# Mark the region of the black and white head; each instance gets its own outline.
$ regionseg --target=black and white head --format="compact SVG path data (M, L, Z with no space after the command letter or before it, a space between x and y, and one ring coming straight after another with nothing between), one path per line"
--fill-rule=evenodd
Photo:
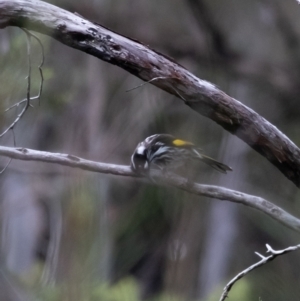
M134 152L131 157L131 166L132 170L138 173L146 173L149 168L149 164L147 156L147 150L146 143L145 141L141 141L137 146Z
M164 155L168 150L170 146L166 146L170 143L170 141L174 140L173 136L166 134L156 134L146 138L146 139L138 144L131 158L131 166L132 170L138 173L147 173L152 165L156 163L156 158L161 157L163 160Z

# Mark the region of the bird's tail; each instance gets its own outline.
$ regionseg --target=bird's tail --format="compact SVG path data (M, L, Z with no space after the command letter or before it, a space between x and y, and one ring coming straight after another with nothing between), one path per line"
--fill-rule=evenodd
M201 161L215 169L218 170L218 171L226 174L228 170L229 171L232 171L232 168L226 165L211 158L202 154L201 155Z

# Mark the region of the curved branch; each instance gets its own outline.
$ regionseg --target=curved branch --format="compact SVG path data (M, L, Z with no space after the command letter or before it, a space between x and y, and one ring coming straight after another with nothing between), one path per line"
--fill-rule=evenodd
M174 174L168 174L165 176L157 171L153 171L153 176L151 173L151 177L154 177L157 183L164 185L172 186L195 195L204 196L221 200L230 201L248 206L258 210L266 214L278 222L291 229L300 232L300 220L285 211L279 207L264 199L259 197L228 189L221 187L188 182L186 178L181 177ZM39 151L25 148L15 148L0 146L0 156L5 156L14 159L29 161L39 161L49 163L53 163L74 168L95 172L120 176L133 177L140 177L135 173L133 172L129 166L101 163L84 159L70 154L52 153L43 151Z
M269 246L271 245L266 244L267 252L267 253L271 253L271 255L266 257L257 252L255 252L261 259L261 260L254 264L250 266L241 272L239 273L224 287L223 292L219 300L220 301L224 301L228 296L228 294L231 289L236 282L242 278L247 274L253 270L273 260L277 257L281 255L283 255L290 252L298 250L300 248L300 244L281 250L274 250Z
M145 81L152 81L152 84L182 99L192 109L216 122L229 132L237 136L267 159L298 187L300 187L300 149L274 126L258 114L235 99L229 96L209 82L200 79L172 60L137 41L127 38L111 31L98 24L93 23L78 15L74 14L42 1L32 0L0 0L0 29L9 26L17 26L22 27L51 36L57 40L71 47L83 51L124 69Z

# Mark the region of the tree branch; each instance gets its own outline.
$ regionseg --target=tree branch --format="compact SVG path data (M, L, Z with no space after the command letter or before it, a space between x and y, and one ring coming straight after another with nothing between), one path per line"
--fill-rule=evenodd
M152 84L184 100L185 104L202 115L211 119L233 134L237 136L266 158L274 165L289 179L298 187L300 187L300 149L274 126L258 114L235 99L229 96L209 82L200 79L172 60L137 41L127 38L79 16L42 1L32 0L0 0L0 29L9 26L15 26L22 27L51 36L57 40L71 47L85 52L124 69L145 81L152 81Z
M257 252L256 253L261 259L261 260L247 268L238 274L225 286L222 294L219 300L220 301L224 301L228 296L228 294L231 289L236 282L242 278L247 274L253 270L273 260L277 257L281 255L283 255L290 252L298 250L300 248L300 244L295 246L289 247L285 249L276 251L271 248L270 245L266 244L267 250L267 252L273 254L271 255L266 257L262 255Z
M170 173L165 176L156 170L151 175L159 185L166 185L174 187L196 195L209 197L221 200L229 201L245 205L251 207L264 213L285 226L298 232L300 232L300 220L285 211L279 207L264 199L259 197L228 189L221 187L209 185L205 185L196 183L191 183L185 178ZM5 156L14 159L29 161L39 161L49 163L53 163L74 168L95 172L120 176L133 177L140 177L133 172L129 166L101 163L84 159L70 154L53 153L23 148L15 148L0 146L0 156Z
M40 101L41 93L42 95L43 83L44 79L43 74L42 67L44 63L44 51L43 46L41 42L38 37L31 33L27 30L23 28L23 30L26 34L27 42L27 52L28 66L27 85L27 89L26 98L16 103L5 110L5 113L13 108L18 107L22 104L25 103L21 111L20 112L10 125L0 134L0 138L2 138L9 130L13 130L15 127L23 117L29 108L34 106L30 103L34 100L36 100ZM39 90L37 95L33 97L31 95L31 75L32 71L31 54L31 37L32 37L38 42L41 49L42 58L38 68L40 76L40 85Z

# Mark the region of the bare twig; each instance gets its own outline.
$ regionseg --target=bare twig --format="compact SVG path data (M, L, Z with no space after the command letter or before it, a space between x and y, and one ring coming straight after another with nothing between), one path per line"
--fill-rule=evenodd
M299 244L295 246L289 247L285 249L276 251L277 250L272 249L270 245L266 244L267 252L267 253L271 253L272 255L266 257L257 252L254 253L259 256L261 260L247 268L235 276L224 288L223 292L219 301L224 301L228 296L228 294L231 289L236 282L250 272L255 269L273 260L277 257L284 254L294 251L300 248L300 244Z
M39 102L40 105L40 99L42 92L43 88L43 84L44 80L42 67L43 67L44 62L45 58L44 53L44 48L42 43L40 39L34 34L28 31L27 29L23 28L22 28L26 33L35 39L38 43L40 47L41 51L41 61L39 65L38 66L39 71L40 75L40 84L39 88L38 95L30 99L33 100L37 99Z
M190 183L187 179L174 174L169 174L163 175L159 172L154 171L151 175L159 185L166 185L175 187L195 195L204 196L226 201L229 201L248 206L266 214L278 222L291 229L300 232L300 220L290 214L279 207L260 197L255 196L221 187L209 185L205 185L196 183ZM38 161L49 163L53 163L74 168L107 174L137 178L139 176L133 172L129 166L110 164L91 161L69 154L53 153L40 151L24 148L15 148L0 146L0 156L4 156L19 160Z
M157 77L154 78L139 85L129 89L124 92L130 92L134 90L142 87L147 84L157 80L172 79L176 80L176 78ZM187 103L186 99L173 87L172 88L176 95L180 98L186 103Z
M30 35L25 31L27 39L27 48L28 66L27 85L27 93L25 103L25 105L21 111L17 116L15 120L0 134L0 138L4 136L8 131L14 128L19 121L24 115L30 106L30 99L31 79L31 48Z
M157 80L168 79L165 77L156 77L152 79L142 83L142 84L139 85L129 89L124 92L130 92L136 89L140 88L149 83L153 83L152 82Z
M10 110L15 107L17 107L24 103L26 103L25 104L21 111L17 116L13 122L0 134L0 138L4 136L9 130L13 130L16 125L24 115L29 108L29 107L33 107L31 101L35 100L39 100L40 103L40 98L42 93L43 85L44 78L43 75L42 67L44 63L44 49L42 44L39 38L35 35L30 32L26 29L22 28L25 33L26 33L27 43L27 50L28 66L27 85L27 89L26 98L20 101L6 109L5 112L9 111ZM31 37L33 37L39 44L41 48L41 50L42 56L41 61L38 67L40 75L40 83L39 90L37 95L33 97L30 96L31 92L31 70L32 66L31 61Z

